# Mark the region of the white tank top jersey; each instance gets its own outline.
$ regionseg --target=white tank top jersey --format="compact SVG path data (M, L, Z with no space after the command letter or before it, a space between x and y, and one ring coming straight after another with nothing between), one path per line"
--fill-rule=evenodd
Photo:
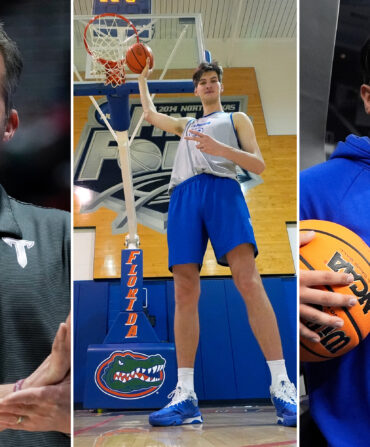
M204 116L198 119L194 119L188 122L181 137L176 154L169 187L169 195L175 187L184 181L194 176L205 173L211 174L217 176L231 178L237 180L236 165L231 161L225 158L205 153L196 148L197 142L183 139L186 136L196 136L189 131L194 130L206 134L225 144L235 148L240 148L238 141L236 132L233 121L232 114L221 111Z

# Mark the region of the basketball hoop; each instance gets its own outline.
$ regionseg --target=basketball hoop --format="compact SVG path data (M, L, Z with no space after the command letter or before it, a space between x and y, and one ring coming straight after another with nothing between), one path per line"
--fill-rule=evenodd
M121 15L112 13L106 13L95 16L86 26L84 32L84 42L86 50L89 53L96 64L95 69L95 74L99 75L103 74L106 78L105 84L115 87L125 83L125 59L127 50L132 44L135 39L139 43L138 33L132 22Z

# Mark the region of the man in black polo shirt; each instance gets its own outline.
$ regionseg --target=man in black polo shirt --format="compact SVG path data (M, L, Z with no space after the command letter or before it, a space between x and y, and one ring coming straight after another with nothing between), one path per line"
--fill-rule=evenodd
M70 445L69 433L70 429L70 335L69 322L60 324L67 318L70 306L70 214L63 211L43 208L23 203L9 197L0 184L0 447L62 447ZM16 45L6 34L0 24L0 147L12 138L18 126L18 115L13 106L13 95L17 86L23 63Z

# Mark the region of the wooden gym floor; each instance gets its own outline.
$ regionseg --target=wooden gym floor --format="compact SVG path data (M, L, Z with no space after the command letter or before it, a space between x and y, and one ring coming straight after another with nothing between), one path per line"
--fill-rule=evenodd
M272 406L255 407L249 406L239 406L237 407L215 407L202 409L204 424L188 425L176 427L151 427L148 421L148 411L137 411L115 412L98 414L87 411L76 411L74 422L74 447L81 447L265 447L296 446L296 429L275 425L275 412Z

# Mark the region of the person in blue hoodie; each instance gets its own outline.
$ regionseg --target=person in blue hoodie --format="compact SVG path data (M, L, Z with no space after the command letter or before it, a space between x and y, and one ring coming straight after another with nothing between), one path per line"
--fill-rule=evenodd
M319 430L313 442L307 439L312 435L312 430L307 433L301 432L301 446L309 445L335 447L368 447L370 443L370 337L368 337L348 354L323 363L305 363L305 369L309 398L311 416ZM370 138L349 135L344 142L340 142L328 161L303 171L300 178L300 220L315 219L331 221L347 227L358 235L369 245L370 241ZM343 322L338 318L329 316L311 305L317 304L349 307L353 305L349 296L316 290L313 286L321 285L348 284L354 280L351 274L311 271L302 271L300 277L300 318L306 321L315 321L320 324L341 326ZM360 90L366 113L370 115L370 38L362 49L363 84ZM318 336L300 322L300 335L317 342ZM301 245L306 244L315 237L314 233L302 235Z

